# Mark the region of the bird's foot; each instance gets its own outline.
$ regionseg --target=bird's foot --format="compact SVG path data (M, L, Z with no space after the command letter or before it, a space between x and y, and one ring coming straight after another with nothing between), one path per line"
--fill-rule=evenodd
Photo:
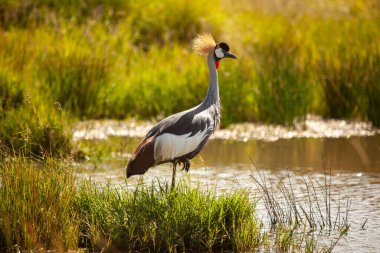
M187 159L185 159L178 162L181 164L183 164L182 170L185 170L186 174L189 170L190 168L190 161Z

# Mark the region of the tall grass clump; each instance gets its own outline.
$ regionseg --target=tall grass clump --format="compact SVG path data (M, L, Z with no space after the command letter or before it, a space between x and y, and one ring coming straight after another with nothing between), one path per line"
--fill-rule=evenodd
M266 178L264 173L259 172L257 177L252 176L255 184L257 185L270 222L269 238L274 241L275 247L281 251L288 252L303 250L306 252L331 252L339 240L347 234L350 227L348 219L350 210L350 199L343 200L332 197L331 188L331 171L329 176L325 173L324 183L308 176L302 176L303 183L293 183L289 175L283 178L279 177L275 180ZM329 243L318 243L318 238L325 237ZM332 234L336 237L332 240L329 238Z
M305 46L306 39L300 36L299 21L290 22L285 16L278 13L271 15L266 15L257 9L243 4L241 12L235 19L231 20L229 25L237 29L237 35L228 36L235 45L239 57L239 71L231 71L232 79L239 75L241 82L233 87L242 91L235 100L234 106L242 106L245 110L244 114L236 113L244 116L236 122L247 120L278 124L292 125L297 121L302 121L305 117L311 111L317 85L312 79L313 63L311 49ZM235 90L224 95L230 100L229 93L236 94ZM247 29L250 33L245 32Z
M92 117L97 117L101 116L105 106L105 96L102 96L102 93L108 84L108 78L109 72L107 68L107 62L101 54L73 45L71 41L67 41L66 44L61 44L57 45L49 52L45 55L41 62L39 67L40 71L40 75L45 83L43 87L48 95L52 102L59 102L63 108L79 118Z
M0 5L0 26L6 29L9 29L13 27L26 28L33 28L38 26L49 25L56 23L57 19L64 18L64 19L78 24L83 23L91 19L98 19L104 22L111 22L113 23L125 17L129 10L130 6L130 2L121 0L106 0L108 1L92 0L77 1L65 0L61 1L57 0L50 0L46 1L42 0L28 1L1 0Z
M19 80L16 79L18 78L13 76L6 70L2 69L0 73L0 96L1 100L0 111L0 115L4 114L6 110L8 110L12 108L17 108L23 104L24 100L24 96L21 85Z
M51 154L57 157L61 157L65 156L70 152L72 140L71 137L71 128L64 113L60 109L58 104L50 104L54 109L44 105L39 105L32 102L19 109L6 111L4 115L0 119L1 128L0 131L0 136L1 144L6 146L5 147L13 153L27 153L28 155L39 156L43 156L47 154Z
M294 120L303 120L308 112L311 99L311 87L308 81L309 63L302 60L299 54L300 48L292 43L284 43L278 44L275 42L267 45L257 46L255 55L257 64L257 93L255 97L258 109L258 120L264 122L271 123L292 125Z
M64 155L68 153L71 146L71 133L66 116L58 104L51 104L52 109L41 102L38 96L32 97L30 91L28 91L22 81L14 77L10 71L5 68L0 73L0 98L2 103L0 107L0 146L14 153L25 153L40 156L46 153L57 155Z
M367 115L369 121L373 123L376 127L380 127L380 112L378 108L380 108L380 84L379 86L380 80L380 48L375 51L373 57L369 58L370 63L370 67L368 71L366 76L364 77L367 84L366 86L366 90L368 98L368 102Z
M151 44L157 44L162 45L166 43L177 42L183 42L191 40L195 34L207 30L215 33L219 33L217 22L220 21L222 10L218 1L209 1L206 3L198 1L190 1L182 0L178 1L166 0L158 2L154 2L145 0L141 1L132 1L112 0L102 1L96 0L74 1L65 1L53 0L45 1L41 0L35 1L21 1L3 0L0 5L0 25L8 30L12 27L29 28L55 25L61 22L70 22L80 25L90 21L105 23L114 26L126 22L133 34L133 43L145 49L149 48ZM208 12L211 8L214 12Z
M218 251L228 250L233 251L244 251L257 248L265 242L261 232L261 223L256 217L255 201L248 197L248 192L242 190L217 196L216 192L206 192L198 188L193 188L182 182L174 190L170 190L168 182L160 182L150 185L140 182L134 187L125 188L109 185L101 187L88 180L77 182L73 174L75 169L70 161L57 161L48 156L37 160L20 156L11 156L2 153L0 168L0 250L33 250L38 249L64 251L82 248L97 251Z
M201 65L196 71L193 66L203 60L198 56L193 54L177 45L172 47L162 47L152 46L148 53L136 53L128 71L122 79L125 83L119 83L117 89L119 91L109 95L109 100L113 107L110 112L109 117L116 115L120 117L131 116L137 116L141 118L160 117L183 110L190 106L194 106L201 102L207 91L208 79L207 66Z
M222 118L221 122L222 128L236 122L252 121L257 120L256 113L257 113L257 109L254 96L255 86L252 78L252 64L243 56L241 59L239 56L239 61L223 61L218 71L219 73L219 80L220 96L222 107Z
M155 251L219 251L226 250L241 251L255 248L261 243L260 228L260 223L254 216L255 206L249 199L247 193L237 191L230 195L223 195L217 198L215 193L205 193L196 188L192 189L184 183L180 184L171 192L167 183L159 183L155 187L141 184L134 190L130 191L117 190L109 185L104 189L98 189L89 182L81 185L76 205L80 207L81 215L84 219L82 229L84 246L98 249L126 251L139 251L149 249Z
M72 205L76 190L74 178L68 173L63 165L49 158L44 161L34 161L27 158L6 156L1 158L0 169L0 250L11 249L17 250L22 249L35 249L39 248L64 250L77 247L79 224L77 214L73 212Z
M369 118L375 123L376 121L375 115L380 113L373 113L376 109L376 96L378 92L375 87L379 84L379 79L377 68L379 67L378 62L378 56L372 52L365 52L360 55L360 53L352 53L349 48L343 48L338 55L328 56L323 56L319 63L319 73L324 92L327 109L326 113L328 117L337 118Z
M379 31L380 27L373 24L378 23L378 14L373 17L346 19L327 19L321 20L320 24L314 28L310 35L313 39L321 41L319 45L314 47L314 67L313 74L315 79L320 85L322 91L321 93L320 108L325 108L322 114L326 117L332 118L355 119L362 119L369 120L376 125L373 115L380 115L380 112L376 109L376 102L370 105L370 101L377 101L374 98L377 90L370 87L378 86L379 81L378 74ZM326 33L331 35L326 37Z
M171 44L174 42L188 43L193 39L195 34L207 31L214 33L216 35L221 32L220 26L217 22L221 22L223 11L220 7L220 2L214 0L205 2L181 0L177 1L171 0L167 0L155 2L145 0L136 2L132 4L133 12L131 12L127 19L131 24L133 42L141 47L145 49L149 48L151 44L166 45Z

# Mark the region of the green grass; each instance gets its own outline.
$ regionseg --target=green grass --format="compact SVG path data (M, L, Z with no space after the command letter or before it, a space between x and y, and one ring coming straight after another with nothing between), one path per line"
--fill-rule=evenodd
M158 2L146 1L97 0L75 1L34 1L0 0L0 160L0 248L9 250L46 248L64 251L83 247L96 250L207 251L247 251L264 248L286 251L331 251L335 244L321 248L318 241L309 233L311 228L332 228L326 215L318 218L318 210L309 202L296 206L293 198L287 199L288 206L278 209L275 196L262 194L266 197L268 213L274 219L273 232L265 231L256 216L256 199L250 199L247 192L241 190L221 196L182 184L170 192L166 182L160 182L154 186L141 183L134 189L117 189L112 184L101 188L89 181L77 182L71 173L76 170L70 160L54 160L51 156L69 159L72 146L71 123L77 120L95 118L160 118L196 105L202 100L207 91L208 73L206 61L190 51L191 40L198 32L211 32L218 41L227 41L239 60L222 61L219 71L220 90L223 109L222 126L245 121L257 121L290 125L304 118L309 113L335 118L368 120L380 127L380 14L377 2L366 0L332 1L319 2L294 0L283 3L279 1L181 1L166 0ZM101 159L111 148L95 148L88 151ZM344 235L348 228L347 224L333 224Z
M292 125L294 120L303 120L309 110L312 89L307 86L310 63L306 62L301 62L299 58L299 50L296 45L288 45L284 46L282 43L278 45L272 44L257 47L256 58L258 62L257 73L257 88L256 101L261 106L257 117L259 121L278 124L285 124Z
M43 156L47 154L58 156L63 156L69 153L72 147L71 128L68 122L67 116L58 103L42 103L39 96L31 91L23 89L23 82L16 78L5 67L0 74L0 98L2 102L0 106L0 147L2 151L6 151L10 153L21 153L36 156Z
M132 251L148 249L155 251L182 251L186 250L205 251L235 250L242 251L258 247L261 242L260 223L255 217L255 203L248 198L248 193L244 191L237 191L232 194L217 196L215 192L206 193L197 188L192 189L183 182L170 192L167 182L149 186L141 182L134 190L118 189L110 185L101 188L86 180L76 184L75 179L71 174L71 163L61 163L48 158L41 162L19 157L6 157L2 161L0 179L0 194L2 201L0 205L0 247L5 250L16 246L25 249L33 249L37 247L62 250L75 249L82 247L98 250L105 249L109 250Z
M317 114L329 118L370 120L377 127L380 123L379 90L380 12L374 2L365 0L331 1L320 6L316 0L305 4L298 0L293 0L288 3L259 1L242 1L238 3L226 1L177 1L167 0L158 2L144 1L95 0L77 1L32 1L2 0L0 4L0 46L0 75L1 121L11 121L0 136L3 141L14 135L36 127L30 115L34 112L48 128L42 135L40 130L31 131L35 138L33 142L47 150L52 149L59 154L62 142L53 145L52 137L62 140L68 136L65 132L70 130L69 123L57 123L56 101L62 107L63 122L93 118L160 118L196 105L202 100L207 91L208 73L206 61L190 51L191 40L199 32L211 32L218 41L226 40L239 57L237 61L223 60L219 72L220 90L223 109L222 127L236 122L255 121L291 125L297 121L302 121L307 114ZM25 102L27 93L32 99L34 110ZM54 129L54 135L46 133ZM39 140L43 136L48 140Z
M366 52L356 51L345 45L340 45L339 52L335 55L324 55L320 60L318 64L318 71L324 92L327 105L326 116L336 118L355 118L366 117L373 122L374 125L378 126L378 118L379 114L375 108L378 106L379 79L380 77L378 70L380 66L379 61L379 48L374 47L372 52Z
M257 247L260 242L260 223L253 215L256 207L249 201L247 193L239 190L230 195L223 195L217 198L215 193L205 193L196 188L192 189L184 184L180 184L172 192L166 183L159 183L157 187L152 186L140 185L134 190L130 192L113 189L110 185L105 189L100 190L88 183L80 187L77 203L80 207L81 215L88 226L84 228L84 242L91 240L90 246L98 250L105 247L111 247L115 249L126 251L140 251L146 249L157 251L213 251L230 250L239 251L251 249Z
M51 249L61 252L83 248L96 252L105 251L116 252L152 251L159 252L195 251L199 252L212 251L252 251L260 249L278 249L282 251L296 250L302 252L328 252L336 245L336 239L327 244L325 240L322 245L315 237L316 232L320 237L326 227L329 233L341 232L338 240L347 233L348 226L341 226L340 222L328 225L320 229L308 225L305 217L310 214L297 213L290 211L302 207L303 203L298 203L295 198L291 201L286 197L284 204L268 208L268 213L279 212L284 221L278 220L268 231L268 224L258 219L257 203L260 199L244 189L236 189L228 193L221 193L203 190L199 187L192 187L182 181L171 191L168 182L159 181L148 183L141 181L135 185L99 185L87 180L78 181L74 176L75 166L71 159L61 161L48 157L37 159L5 155L1 156L0 173L0 250L24 250ZM276 197L262 193L266 200L279 201ZM289 196L292 190L284 186L285 193ZM318 221L318 210L313 210L315 216ZM266 187L261 189L274 190Z
M61 251L67 248L77 247L78 241L79 228L78 217L71 207L74 200L76 191L73 177L67 173L66 168L52 159L47 159L45 164L39 164L25 158L7 156L2 158L0 169L0 176L1 184L0 189L1 203L0 212L1 216L0 221L0 247L2 250L17 247L28 249L33 249L41 246L48 249L55 248Z
M55 47L41 60L39 68L40 72L38 75L43 77L43 81L46 86L43 87L44 91L48 96L52 102L56 101L60 101L62 107L69 111L76 116L83 118L88 117L101 117L106 103L102 93L103 89L108 83L108 72L106 59L102 56L88 50L84 50L74 46L70 47L65 42Z

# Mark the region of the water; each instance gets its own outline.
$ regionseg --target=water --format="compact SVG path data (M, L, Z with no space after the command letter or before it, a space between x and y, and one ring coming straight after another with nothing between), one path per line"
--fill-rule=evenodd
M348 235L335 246L334 252L380 252L380 246L378 242L380 236L380 134L376 131L362 125L355 130L349 124L334 121L335 127L324 127L327 136L320 136L316 138L305 137L305 132L310 132L310 127L292 133L281 128L276 130L277 136L273 134L273 130L260 130L259 134L268 138L258 138L254 130L249 131L235 130L247 128L247 126L236 126L231 130L217 132L198 157L192 160L190 173L177 172L177 180L182 179L201 186L215 188L221 192L242 187L249 189L257 194L257 186L252 178L264 175L269 180L277 182L281 179L290 180L295 187L297 195L301 195L304 177L310 176L322 184L326 178L325 173L332 175L328 178L333 199L342 201L342 207L349 198L350 208L348 219L351 225ZM98 158L90 156L80 172L81 177L91 177L99 182L110 180L116 184L125 185L125 165L141 139L142 133L149 128L149 124L130 127L136 131L128 130L123 124L115 126L113 121L113 126L101 124L94 128L88 127L86 133L92 132L90 140L80 140L88 151L96 153ZM172 171L169 165L163 165L150 169L144 176L146 180L165 179L170 181ZM132 184L137 181L137 177L132 177L127 184ZM102 133L103 140L99 140L95 132ZM335 138L331 138L331 132L340 133ZM86 136L82 129L82 139ZM130 135L135 137L126 137L122 135ZM109 137L114 135L119 137Z

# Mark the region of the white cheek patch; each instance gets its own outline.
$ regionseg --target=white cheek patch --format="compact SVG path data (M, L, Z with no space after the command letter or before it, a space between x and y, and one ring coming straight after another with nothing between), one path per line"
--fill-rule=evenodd
M215 54L218 58L222 59L224 56L224 52L223 54L222 48L218 48L215 50Z

